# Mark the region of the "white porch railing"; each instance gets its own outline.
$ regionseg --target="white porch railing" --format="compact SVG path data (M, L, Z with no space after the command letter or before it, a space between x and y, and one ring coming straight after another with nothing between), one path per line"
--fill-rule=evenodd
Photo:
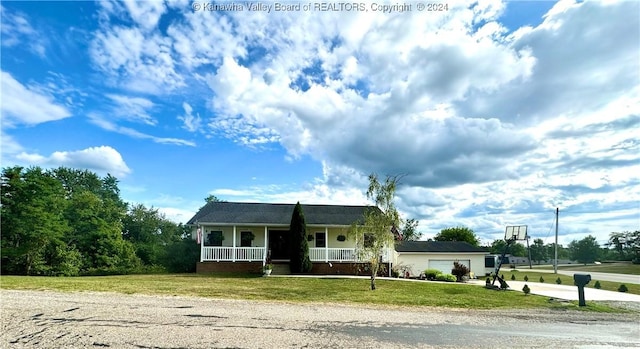
M265 247L241 247L236 249L236 260L243 261L262 261L264 258Z
M356 261L355 248L309 248L309 256L311 261L336 261L340 262L345 261Z
M201 261L261 261L264 259L265 251L265 247L235 247L235 258L234 255L234 247L219 247L203 246L202 249Z
M265 247L236 247L234 256L234 247L222 247L202 246L201 261L263 261L265 257ZM358 261L362 262L367 260L366 256L357 253L356 248L309 248L309 257L312 262L354 262ZM390 248L383 251L383 262L389 262L392 251Z

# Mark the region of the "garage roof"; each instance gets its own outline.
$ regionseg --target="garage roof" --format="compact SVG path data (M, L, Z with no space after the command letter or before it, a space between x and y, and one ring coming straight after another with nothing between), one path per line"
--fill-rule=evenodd
M404 252L426 252L430 253L437 252L446 252L451 253L460 252L471 253L469 252L478 253L488 253L485 249L474 246L466 242L454 241L402 241L396 245L396 251L401 253Z

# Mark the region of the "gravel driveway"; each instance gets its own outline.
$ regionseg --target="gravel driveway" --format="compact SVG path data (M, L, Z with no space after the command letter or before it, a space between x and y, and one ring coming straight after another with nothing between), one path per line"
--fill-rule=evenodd
M126 295L111 293L72 293L2 290L0 294L2 305L1 348L273 348L423 348L438 347L461 348L498 348L551 347L574 348L640 347L640 313L611 315L568 311L483 311L350 306L331 304L302 304L208 299L203 298Z

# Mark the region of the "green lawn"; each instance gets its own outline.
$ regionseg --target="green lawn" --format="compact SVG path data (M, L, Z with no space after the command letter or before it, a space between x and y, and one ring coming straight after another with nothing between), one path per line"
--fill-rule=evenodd
M580 264L565 266L559 266L558 268L559 270L582 271L594 272L611 273L626 274L635 275L640 275L640 264L633 264L629 262L621 262L617 263L605 263L597 265L593 264L587 265L578 265ZM540 266L539 269L553 269L553 266Z
M526 308L575 309L597 311L615 311L605 306L590 303L587 307L577 307L577 302L566 304L550 303L546 297L530 295L526 296L521 292L488 290L481 286L449 283L423 282L409 282L385 280L377 280L377 291L369 291L369 279L334 279L282 277L262 277L246 275L212 275L176 274L174 275L141 275L82 277L46 277L2 276L0 280L0 289L11 289L116 292L128 294L191 296L218 298L297 302L317 302L401 306L417 306L482 309L501 308Z
M574 283L573 276L570 276L558 274L544 273L524 271L505 271L504 273L500 272L505 278L508 283L511 279L511 275L515 276L517 281L524 281L524 277L528 276L528 282L537 283L541 277L543 278L545 283L551 283L555 284L558 277L561 279L561 284L566 285L573 285ZM600 281L601 287L602 290L617 291L621 283L617 282ZM640 294L640 284L635 284L627 283L628 293ZM593 288L597 279L592 279L590 283L586 286Z

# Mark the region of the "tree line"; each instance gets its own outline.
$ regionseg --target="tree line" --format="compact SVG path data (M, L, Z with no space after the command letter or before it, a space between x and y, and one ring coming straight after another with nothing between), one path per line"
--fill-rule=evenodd
M120 196L117 179L110 175L103 177L89 171L62 167L46 170L39 167L27 168L17 166L2 169L0 205L1 213L1 274L40 275L101 275L168 271L173 272L194 272L198 254L198 246L188 237L188 227L170 221L156 209L124 202Z

